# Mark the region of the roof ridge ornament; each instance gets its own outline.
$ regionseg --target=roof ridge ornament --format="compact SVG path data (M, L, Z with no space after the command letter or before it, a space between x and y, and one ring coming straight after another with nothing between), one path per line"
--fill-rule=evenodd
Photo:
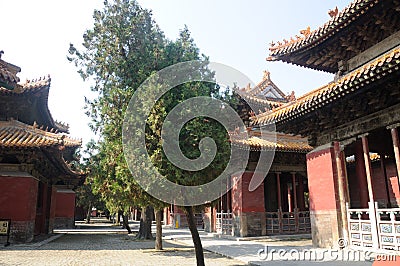
M290 38L289 40L285 39L282 40L282 43L281 41L277 41L276 43L273 41L271 41L269 50L272 51L276 50L283 47L288 46L294 43L296 43L308 37L312 32L310 26L307 26L307 28L299 31L301 35L303 35L304 36L295 35L295 38L291 37ZM271 58L267 58L267 61L272 61Z
M270 72L268 70L264 70L263 72L263 74L264 72L263 77L264 82L265 80L269 80L270 82Z
M302 30L300 30L300 35L301 33L304 37L302 38L309 36L311 34L311 30L310 26L307 26L307 28Z
M296 98L294 90L293 92L292 90L291 94L286 96L286 98L289 102L296 101Z
M330 9L328 12L329 16L332 18L336 17L338 15L339 11L338 12L338 8L336 5L335 9Z
M42 88L49 88L51 82L51 78L49 74L48 75L40 76L39 78L31 79L26 79L26 81L24 83L20 84L23 88L24 90L29 89L29 90L33 89Z

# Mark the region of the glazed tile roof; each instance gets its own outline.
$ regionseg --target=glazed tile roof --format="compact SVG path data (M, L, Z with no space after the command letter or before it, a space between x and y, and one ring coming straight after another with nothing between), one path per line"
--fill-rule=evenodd
M50 75L36 79L32 80L27 80L23 83L18 83L12 91L8 89L0 87L0 96L8 96L7 101L11 101L16 104L20 105L21 109L24 104L24 101L29 101L36 99L42 101L38 104L36 104L36 109L40 109L41 117L32 118L32 114L26 115L27 112L31 112L36 110L20 110L22 113L15 114L11 114L12 112L8 111L4 113L10 114L10 117L19 117L19 120L29 124L33 123L33 121L24 121L22 117L28 117L33 119L37 121L42 121L41 124L45 124L49 127L57 128L59 132L69 133L69 125L58 121L54 121L47 106L48 96L50 88L51 82ZM21 97L26 96L25 99Z
M54 130L47 131L40 129L35 125L31 126L15 120L9 121L0 121L0 148L25 148L48 147L79 147L81 144L81 140L73 139L64 134L52 132Z
M302 36L291 37L290 40L284 40L283 42L271 43L270 52L270 56L266 59L272 61L277 60L280 55L287 54L300 50L316 46L350 24L369 9L379 4L380 1L376 0L355 0L340 12L336 14L334 13L329 21L322 26L315 30L311 31L309 27L306 29L300 31Z
M7 95L14 95L34 92L47 89L47 91L50 87L51 81L51 79L49 75L45 77L33 80L27 80L23 83L21 84L17 84L16 88L14 90L10 90L0 87L0 94Z
M261 110L264 111L268 110L271 108L276 108L284 104L286 102L280 101L276 101L265 99L260 99L260 98L248 95L241 95L246 101L247 102L253 103L259 105L265 106L265 110Z
M308 93L294 101L284 105L270 112L266 112L257 116L252 122L253 125L263 125L290 120L315 110L350 93L358 90L371 82L378 80L393 72L399 70L400 62L400 48L396 48L391 51L379 57L370 63L366 64L359 68L349 73L338 80Z
M308 143L307 139L299 136L291 135L280 133L273 134L269 133L263 133L263 136L262 136L256 132L250 132L251 136L247 138L247 134L245 135L231 135L231 141L232 145L236 145L242 147L245 149L251 148L249 149L253 151L266 150L273 150L283 152L294 152L305 153L309 152L313 149Z

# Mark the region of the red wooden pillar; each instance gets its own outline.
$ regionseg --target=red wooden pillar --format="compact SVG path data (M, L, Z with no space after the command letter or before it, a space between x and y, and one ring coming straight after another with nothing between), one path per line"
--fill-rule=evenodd
M277 183L277 194L278 210L282 211L280 210L282 210L282 206L281 191L280 174L280 172L278 172L276 173Z
M368 139L367 139L366 135L365 135L361 137L362 141L362 143L365 167L367 180L368 190L369 200L370 202L374 202L374 198L372 184L372 170L370 158L369 153Z
M217 213L217 209L216 207L212 207L211 209L212 215L212 231L210 232L216 232L216 221Z
M378 230L376 222L377 217L376 216L375 207L375 203L372 184L372 171L371 162L369 154L369 147L368 142L367 135L366 135L361 136L361 137L364 155L364 159L366 171L367 182L368 186L369 202L369 208L371 211L369 217L371 221L371 225L372 239L373 244L372 245L373 248L378 248L379 246L379 239L377 233L376 233Z
M169 208L167 207L166 206L163 210L163 215L164 225L168 225L169 223ZM135 212L135 210L132 211Z
M287 178L283 178L284 182L281 183L282 187L282 211L289 212L290 210L288 201L288 197L287 192L289 188L288 187L289 185L286 179Z
M293 196L293 205L294 203L293 210L294 210L298 208L297 199L297 194L296 177L296 173L294 172L290 173L292 174L292 180Z
M385 185L385 189L387 201L387 208L391 208L391 204L389 188L387 175L385 159L385 155L382 153L379 154L380 158L380 165L382 173L382 175L384 178Z
M366 177L365 162L364 164L363 148L361 140L358 140L355 144L355 156L356 170L356 174L358 182L358 186L360 197L360 205L359 207L363 208L367 208L368 206L368 187Z
M347 220L346 202L348 202L347 195L348 186L347 179L345 176L344 165L344 155L341 148L340 142L336 141L332 144L334 144L334 156L336 164L337 178L338 191L339 197L339 203L341 219L342 235L344 239L348 239Z
M277 184L277 190L278 208L279 226L279 233L283 232L282 231L282 202L281 187L280 176L280 172L276 172Z
M213 212L213 207L209 206L210 207L206 207L204 211L204 228L205 232L213 232L213 220L212 222L213 215L212 210Z
M228 213L232 211L232 202L230 190L231 186L231 178L229 177L227 181L227 191L226 195L227 199L227 211Z
M288 206L289 212L293 212L293 207L291 194L291 190L289 184L287 186L287 192Z
M296 173L294 172L291 173L292 177L292 181L293 199L293 207L292 207L295 217L295 222L296 232L300 231L299 230L299 223L297 199L297 194L296 177Z
M390 129L391 131L393 145L395 157L397 172L397 174L399 182L399 188L400 186L400 156L399 139L397 127L396 129L395 127Z
M300 211L305 211L305 207L304 192L304 178L301 176L299 176L298 181L298 205Z

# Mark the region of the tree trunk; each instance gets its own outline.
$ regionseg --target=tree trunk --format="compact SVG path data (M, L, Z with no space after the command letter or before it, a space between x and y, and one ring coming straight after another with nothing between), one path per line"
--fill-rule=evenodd
M159 209L155 211L156 229L156 234L155 249L157 250L161 250L163 249L162 242L162 221L163 209Z
M204 255L201 241L197 228L194 215L192 206L185 206L186 216L188 221L189 227L192 237L195 249L196 256L197 266L204 266L205 264L204 259Z
M120 217L121 211L119 211L114 215L116 215L115 224L116 225L120 225L120 220L121 222Z
M86 216L85 223L88 224L90 223L91 213L92 206L93 205L89 204Z
M123 221L123 229L127 229L128 233L128 234L132 234L131 228L130 228L128 220L128 215L127 215L123 213L122 215Z
M142 208L142 209L140 221L140 226L138 234L136 237L136 238L141 239L153 239L151 228L153 217L153 208L150 206L149 206Z

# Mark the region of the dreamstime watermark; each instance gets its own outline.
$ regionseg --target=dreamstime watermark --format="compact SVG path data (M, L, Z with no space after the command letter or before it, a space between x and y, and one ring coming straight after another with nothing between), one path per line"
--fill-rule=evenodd
M367 250L355 250L346 248L348 244L347 240L343 239L339 239L338 244L336 248L328 249L299 249L295 248L289 249L282 248L270 247L266 245L263 249L258 249L257 255L261 260L272 261L316 261L318 262L327 261L396 261L397 258L396 255L390 254L377 254L371 251Z
M233 175L240 176L245 171L249 157L250 147L231 145L231 150L229 162L223 172L209 183L196 186L185 186L174 183L163 177L152 163L146 148L145 131L146 123L151 111L159 99L166 93L177 86L185 83L197 81L217 84L221 87L234 87L237 81L243 84L254 84L249 78L239 71L223 64L211 62L207 64L201 61L188 61L168 67L152 75L140 85L131 99L125 114L123 129L123 146L125 158L133 178L147 193L164 202L181 206L189 206L200 205L215 200L231 189L232 183L227 180ZM201 154L198 158L192 159L186 157L181 150L179 144L179 134L184 125L193 118L200 117L208 117L214 119L224 126L227 132L235 132L239 131L243 140L249 137L245 126L238 113L228 105L217 99L210 97L195 97L186 100L174 107L163 122L161 135L164 153L170 162L180 169L188 171L200 171L210 165L217 153L217 147L215 141L209 137L199 140L199 149ZM267 151L261 151L255 171L249 186L250 191L256 189L263 181L272 163L274 155L274 149ZM271 142L276 142L275 125L271 124L267 129L260 128L260 138L266 137ZM209 69L215 73L213 78L203 74L205 69ZM258 111L251 102L246 102L255 114Z

